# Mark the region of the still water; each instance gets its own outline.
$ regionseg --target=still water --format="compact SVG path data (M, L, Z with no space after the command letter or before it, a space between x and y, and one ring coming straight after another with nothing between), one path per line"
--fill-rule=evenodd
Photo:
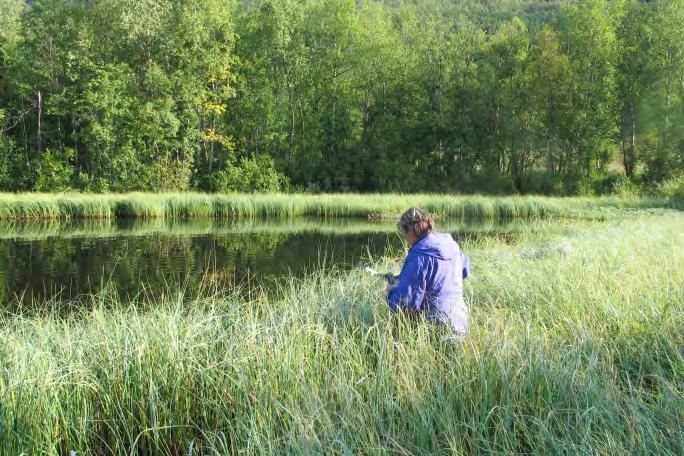
M192 290L204 284L251 289L258 285L267 289L286 276L302 276L320 269L351 268L360 261L390 253L400 254L403 243L394 223L347 220L317 220L302 219L294 221L147 221L115 220L68 222L0 222L0 302L6 306L23 302L39 302L47 299L67 300L106 289L113 290L124 300L136 297L154 296L179 286ZM505 226L461 222L447 224L443 230L450 231L466 250L469 243L480 236L511 236Z

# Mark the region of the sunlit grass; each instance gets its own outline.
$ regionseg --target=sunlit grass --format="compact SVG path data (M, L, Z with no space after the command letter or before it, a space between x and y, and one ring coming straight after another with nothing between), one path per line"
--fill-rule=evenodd
M39 219L124 218L287 218L310 216L329 218L336 217L357 217L372 218L395 217L408 207L419 206L446 217L511 218L526 218L552 216L605 215L617 209L667 207L671 202L667 199L653 199L645 198L623 199L611 197L593 198L553 198L533 196L521 196L499 197L427 194L419 195L384 194L327 194L317 195L295 194L218 194L184 193L75 194L8 194L0 194L0 219Z
M472 306L471 337L463 347L443 344L435 327L419 322L390 318L383 301L382 285L359 272L322 271L301 281L285 281L279 293L246 299L224 294L197 297L169 294L146 311L114 301L105 293L89 298L82 311L63 316L47 311L42 315L4 315L0 327L0 454L45 452L49 454L156 453L168 454L291 453L470 453L610 454L643 453L681 454L684 449L684 369L682 346L684 322L684 215L669 214L574 226L536 241L534 236L514 246L488 242L470 251L474 267L467 291ZM397 269L396 257L376 263L377 268Z

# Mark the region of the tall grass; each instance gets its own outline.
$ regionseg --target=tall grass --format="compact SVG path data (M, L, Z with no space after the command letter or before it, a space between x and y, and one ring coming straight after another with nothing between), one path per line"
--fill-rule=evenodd
M439 329L419 321L389 315L383 302L382 285L358 272L325 271L301 281L286 281L276 296L258 295L249 300L223 294L195 297L169 295L148 311L115 303L105 294L93 296L80 313L60 317L47 311L41 316L6 315L0 323L0 453L93 454L151 453L170 454L292 453L409 453L680 454L684 451L684 367L682 346L684 322L684 242L681 213L608 222L601 228L567 230L561 237L545 237L540 243L492 244L470 251L475 271L467 289L472 308L471 335L462 347L442 342ZM397 259L385 259L378 267L397 268Z
M670 204L668 199L621 199L613 197L591 198L555 198L528 196L494 197L425 194L421 195L379 194L331 194L317 195L295 194L212 194L190 193L70 194L6 194L0 194L0 219L68 219L101 218L255 218L263 217L284 218L311 216L328 218L337 217L395 217L409 206L421 206L441 216L492 218L524 218L548 216L605 215L616 209L653 207L666 207Z

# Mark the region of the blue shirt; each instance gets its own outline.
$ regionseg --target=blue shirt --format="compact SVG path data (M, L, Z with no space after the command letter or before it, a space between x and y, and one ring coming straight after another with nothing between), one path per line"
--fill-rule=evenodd
M469 258L461 253L459 246L448 233L432 233L419 238L409 251L398 279L398 284L388 292L387 301L391 310L395 311L399 309L425 313L430 319L449 324L456 331L465 334L467 330L468 309L463 298L463 281L469 274Z

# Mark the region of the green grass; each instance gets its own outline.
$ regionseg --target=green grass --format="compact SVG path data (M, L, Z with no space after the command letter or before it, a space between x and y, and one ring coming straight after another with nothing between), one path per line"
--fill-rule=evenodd
M564 229L509 245L489 240L470 250L474 273L467 285L472 308L471 335L462 348L441 343L438 329L419 321L390 317L383 302L382 285L359 272L324 271L301 281L286 281L279 293L246 300L227 294L168 295L146 311L114 301L104 293L83 302L83 311L61 317L47 310L41 315L5 315L0 322L0 454L66 454L72 449L82 454L134 453L189 454L272 453L420 454L525 453L550 454L682 454L684 450L684 308L684 215L672 213L601 222L568 223ZM395 257L377 263L378 268L399 268Z
M440 216L452 217L505 218L525 218L551 216L575 216L582 215L605 216L616 210L670 207L673 203L668 199L651 199L647 198L623 199L611 197L593 198L554 198L530 196L497 197L424 194L419 195L383 194L329 194L317 195L295 194L216 194L182 193L78 194L6 194L0 194L0 219L62 219L119 218L255 218L263 217L286 218L309 216L328 218L337 217L396 217L409 207L414 206L424 207Z

